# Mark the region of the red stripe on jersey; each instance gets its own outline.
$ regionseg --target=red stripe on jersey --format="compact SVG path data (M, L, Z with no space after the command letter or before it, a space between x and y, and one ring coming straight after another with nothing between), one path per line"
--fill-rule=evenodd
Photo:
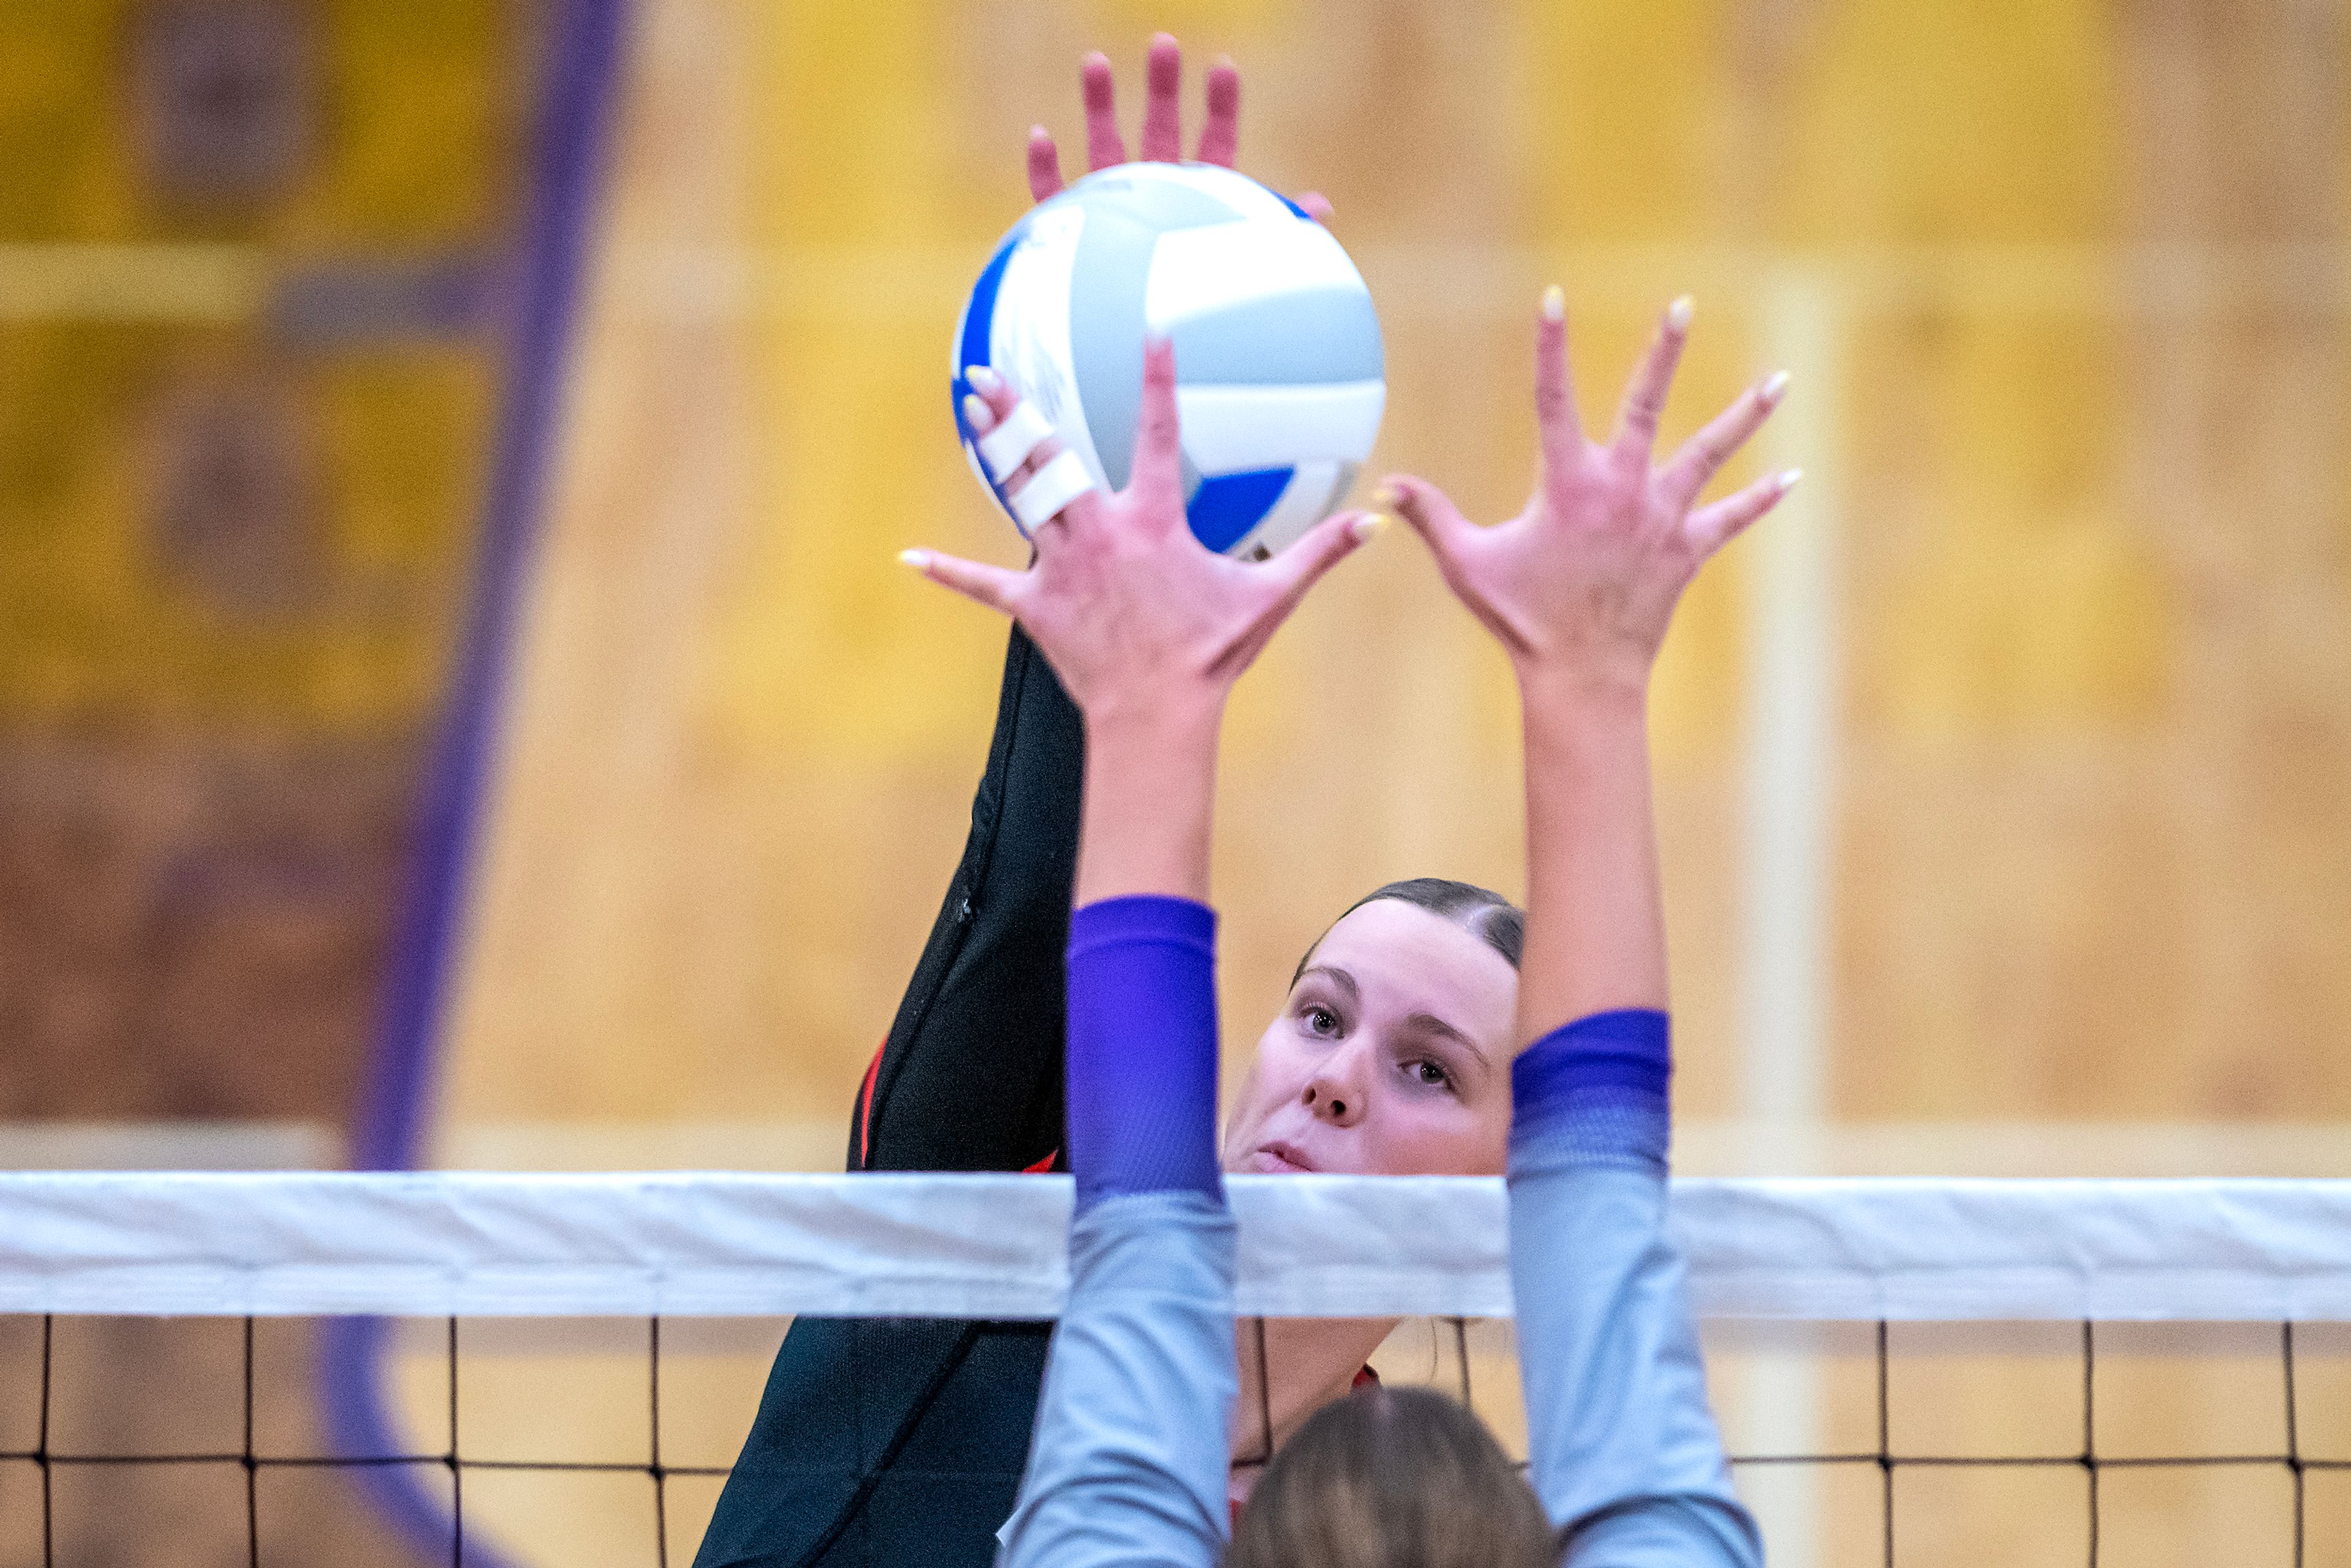
M870 1140L872 1090L883 1053L886 1050L887 1037L877 1048L862 1082L859 1094L860 1139L858 1158L861 1167L867 1166L870 1160Z

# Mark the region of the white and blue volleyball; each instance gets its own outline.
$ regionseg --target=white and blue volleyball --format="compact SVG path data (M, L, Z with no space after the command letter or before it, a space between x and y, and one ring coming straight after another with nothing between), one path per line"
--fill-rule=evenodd
M956 333L953 391L958 429L976 472L995 495L960 409L969 366L990 365L1018 385L1106 492L1128 483L1147 332L1170 336L1176 355L1187 513L1193 531L1207 548L1251 559L1279 551L1340 505L1375 441L1384 402L1384 351L1376 315L1364 280L1336 239L1300 208L1251 179L1216 165L1161 162L1123 164L1091 174L1032 210L1001 241L970 295Z

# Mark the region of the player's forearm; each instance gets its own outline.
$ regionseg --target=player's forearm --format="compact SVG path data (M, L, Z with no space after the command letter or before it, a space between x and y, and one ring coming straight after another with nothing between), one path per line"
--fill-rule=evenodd
M1084 797L1075 900L1080 906L1111 898L1139 894L1159 894L1207 902L1211 824L1222 701L1220 693L1129 706L1122 711L1087 716Z
M1236 1387L1232 1322L1236 1238L1223 1203L1190 1192L1161 1191L1113 1197L1076 1216L1071 1239L1071 1290L1049 1362L1028 1469L998 1563L1008 1568L1209 1568L1219 1559L1228 1528L1226 1436Z
M1563 666L1520 669L1527 799L1528 914L1517 1022L1517 1038L1522 1045L1574 1019L1615 1009L1667 1007L1666 949L1647 751L1646 682L1592 679L1587 673Z
M1510 1245L1529 1435L1530 1479L1553 1521L1570 1530L1566 1564L1752 1567L1762 1560L1753 1522L1737 1499L1708 1403L1681 1260L1666 1223L1670 1023L1655 1009L1630 1009L1589 1016L1547 1035L1515 1060L1510 1171Z
M1069 1154L1081 1208L1111 1193L1180 1189L1220 1197L1215 1155L1217 1047L1213 914L1207 904L1210 823L1220 702L1186 702L1179 692L1088 719L1085 797L1068 963L1067 1098Z

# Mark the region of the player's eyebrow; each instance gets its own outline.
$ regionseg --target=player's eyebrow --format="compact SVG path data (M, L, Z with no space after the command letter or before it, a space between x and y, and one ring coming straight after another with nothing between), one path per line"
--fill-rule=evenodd
M1319 975L1326 977L1351 1000L1360 1000L1360 988L1352 974L1341 967L1325 964L1310 966L1298 977L1301 981L1308 977Z
M1412 1014L1406 1020L1408 1026L1424 1032L1436 1034L1456 1041L1475 1055L1482 1065L1490 1066L1490 1059L1486 1049L1462 1030L1433 1014L1423 1011Z
M1483 1067L1492 1066L1490 1052L1462 1030L1433 1013L1419 1011L1409 1015L1405 1021L1407 1027L1422 1033L1435 1035L1456 1042L1470 1052ZM1323 977L1351 1001L1360 1000L1360 987L1350 972L1333 964L1315 964L1301 971L1299 979L1302 981L1312 975Z

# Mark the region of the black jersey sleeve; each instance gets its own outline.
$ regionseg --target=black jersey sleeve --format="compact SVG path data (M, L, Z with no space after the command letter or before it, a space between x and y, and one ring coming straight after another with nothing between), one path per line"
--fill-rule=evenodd
M1008 650L995 730L965 851L905 995L852 1110L849 1169L1017 1170L1051 1166L1062 1145L1065 964L1082 778L1081 719L1036 647L1016 627ZM1015 1501L1050 1334L1050 1323L799 1318L779 1349L758 1414L695 1558L697 1568L989 1568L996 1531Z
M1052 1167L1061 1148L1063 1122L1064 961L1079 833L1083 758L1082 719L1042 655L1016 625L1007 651L996 726L964 852L896 1015L852 1107L849 1170L1013 1170Z

